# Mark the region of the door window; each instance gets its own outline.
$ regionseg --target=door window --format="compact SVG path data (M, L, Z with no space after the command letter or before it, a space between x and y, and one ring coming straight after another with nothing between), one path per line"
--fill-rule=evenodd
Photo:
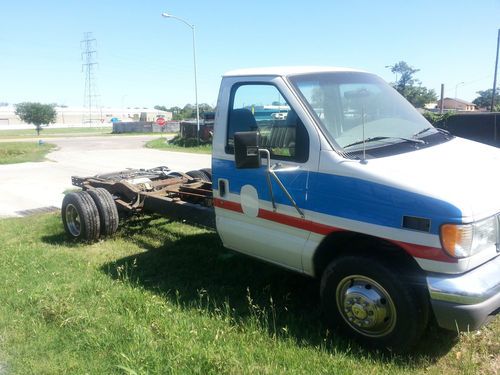
M260 147L268 149L273 159L306 162L309 154L309 138L303 123L276 87L269 84L252 84L236 85L232 91L229 115L226 148L226 153L234 153L234 133L245 131L257 131L260 135Z

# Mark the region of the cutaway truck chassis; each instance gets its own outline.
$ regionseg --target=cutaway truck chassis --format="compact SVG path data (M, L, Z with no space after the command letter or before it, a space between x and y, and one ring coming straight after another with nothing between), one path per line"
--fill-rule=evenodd
M68 234L75 239L91 242L96 240L101 236L111 236L116 232L119 216L124 217L131 215L145 213L156 213L165 215L172 219L181 220L211 228L215 228L211 176L211 169L205 169L190 171L186 173L174 172L165 166L151 169L131 169L88 177L72 177L72 183L83 191L68 193L64 199L62 207L62 216L65 229Z

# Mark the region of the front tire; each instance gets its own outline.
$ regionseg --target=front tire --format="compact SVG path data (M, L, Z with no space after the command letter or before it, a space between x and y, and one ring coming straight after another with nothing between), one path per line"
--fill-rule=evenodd
M336 259L327 267L323 274L320 290L323 310L327 324L340 330L365 345L374 348L404 352L413 346L421 336L428 320L428 306L411 285L403 281L402 276L398 274L381 260L374 258L358 256L348 256Z

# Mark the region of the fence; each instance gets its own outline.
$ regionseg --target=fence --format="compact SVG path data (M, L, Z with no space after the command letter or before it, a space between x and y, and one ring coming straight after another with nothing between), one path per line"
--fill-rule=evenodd
M148 122L140 121L138 122L117 122L113 124L113 133L157 133L161 132L170 133L175 133L179 132L179 122L168 122L164 125L164 129L155 123L153 122Z
M449 131L454 135L461 137L466 138L494 146L500 147L500 112L496 112L492 113L482 113L456 114L437 124L436 125Z

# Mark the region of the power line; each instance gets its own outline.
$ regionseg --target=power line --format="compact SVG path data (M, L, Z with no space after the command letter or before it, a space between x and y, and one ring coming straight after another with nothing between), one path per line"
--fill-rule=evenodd
M459 84L462 86L467 86L478 82L487 80L491 78L493 76L490 74L470 81L466 81ZM444 94L448 94L454 90L452 89L446 89L444 92Z
M86 110L81 121L90 125L100 119L100 108L95 71L97 67L97 43L95 38L93 38L91 32L84 32L84 40L81 41L82 57L82 71L85 75L84 104Z

